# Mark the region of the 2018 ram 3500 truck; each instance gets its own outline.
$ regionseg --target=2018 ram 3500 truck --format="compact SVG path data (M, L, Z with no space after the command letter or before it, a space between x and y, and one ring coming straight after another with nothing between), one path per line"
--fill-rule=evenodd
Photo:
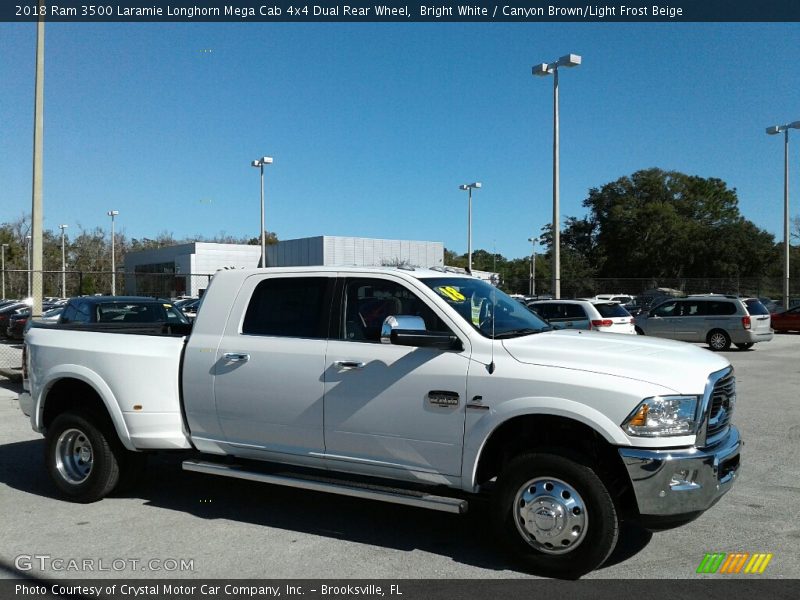
M685 343L589 331L554 331L529 310L483 280L440 271L393 268L283 268L222 271L213 278L189 337L132 334L38 326L29 330L26 341L28 381L19 402L36 430L46 436L46 467L65 497L78 502L98 501L142 468L142 457L150 450L195 449L184 469L462 513L476 494L490 495L498 532L537 573L573 577L600 566L616 546L620 519L639 519L649 526L689 521L713 505L731 487L739 467L740 438L730 419L736 396L733 369L725 358Z

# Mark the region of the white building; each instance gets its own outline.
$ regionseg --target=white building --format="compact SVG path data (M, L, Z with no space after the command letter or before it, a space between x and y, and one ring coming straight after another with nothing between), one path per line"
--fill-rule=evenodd
M186 244L127 253L125 257L125 294L143 294L173 297L182 295L195 296L207 287L211 277L220 269L257 267L260 259L260 245L225 244L204 242L195 242ZM444 249L442 242L394 240L332 236L318 236L283 241L267 246L267 266L367 266L406 265L424 267L443 267Z

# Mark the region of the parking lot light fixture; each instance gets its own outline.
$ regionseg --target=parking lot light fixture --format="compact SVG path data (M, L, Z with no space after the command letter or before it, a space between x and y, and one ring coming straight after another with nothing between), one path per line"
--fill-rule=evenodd
M472 218L471 216L472 212L472 202L471 198L473 189L480 189L483 185L479 182L472 182L474 183L460 185L458 189L468 191L468 262L467 271L470 275L472 272Z
M265 226L265 214L264 191L264 166L273 163L273 158L271 157L265 156L251 162L251 166L260 168L260 200L261 218L260 225L261 231L260 235L261 249L260 267L266 267L266 249Z
M784 265L783 284L783 305L784 309L788 309L790 304L790 245L789 222L789 129L800 129L800 121L795 121L784 125L777 125L766 128L766 133L770 135L776 135L780 133L784 133L784 220L783 261Z
M0 252L2 256L2 299L4 300L6 299L5 284L5 271L6 273L5 264L5 251L9 244L3 243L0 247Z
M115 253L115 217L119 215L119 211L115 210L110 210L106 214L111 217L111 269L112 283L111 287L113 296L116 296L116 281L115 274L116 276Z
M552 234L552 252L553 260L552 269L553 273L552 278L553 295L555 299L560 299L560 241L559 172L559 106L558 73L559 67L576 67L582 63L582 56L575 54L568 54L551 63L541 63L534 66L531 73L535 76L542 76L553 75L554 86L553 91L553 211Z

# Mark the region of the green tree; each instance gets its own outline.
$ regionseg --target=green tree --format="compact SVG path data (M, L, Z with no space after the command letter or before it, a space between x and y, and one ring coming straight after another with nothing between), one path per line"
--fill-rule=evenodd
M742 217L739 211L736 190L730 188L721 180L653 169L647 169L591 190L583 204L590 212L584 219L568 218L563 238L566 246L585 258L599 277L709 278L761 276L776 257L773 236Z

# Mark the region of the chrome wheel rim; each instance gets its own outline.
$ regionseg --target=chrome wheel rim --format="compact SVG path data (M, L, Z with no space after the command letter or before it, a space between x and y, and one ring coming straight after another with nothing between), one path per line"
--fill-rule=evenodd
M720 349L724 348L726 342L725 337L722 333L713 333L710 339L710 343L711 347L716 349Z
M526 482L517 492L514 502L514 518L518 530L527 543L540 552L556 555L569 553L579 546L584 539L589 520L585 502L575 488L561 480L549 477L539 477Z
M73 428L64 431L59 437L56 443L55 452L56 466L59 473L66 482L75 485L83 483L90 475L93 465L93 449L90 441L84 432Z

